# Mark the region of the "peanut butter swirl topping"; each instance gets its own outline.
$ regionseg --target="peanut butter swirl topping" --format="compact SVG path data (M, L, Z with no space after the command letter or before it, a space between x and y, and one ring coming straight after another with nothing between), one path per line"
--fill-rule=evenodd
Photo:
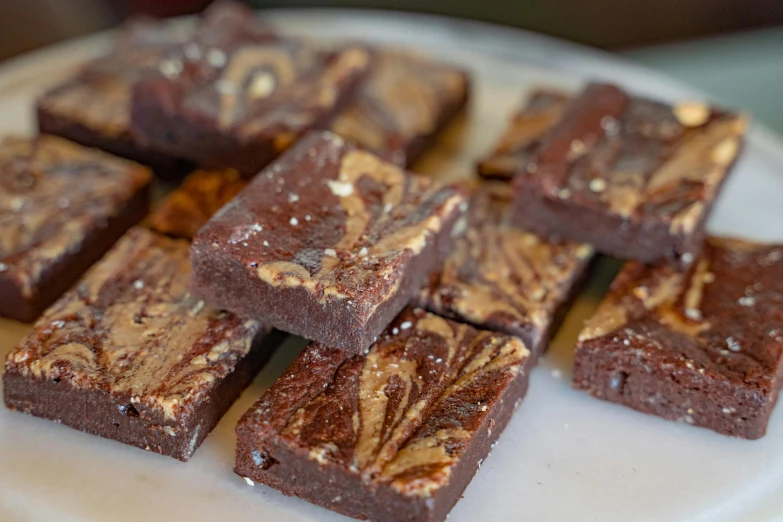
M362 476L368 483L387 486L404 495L429 497L446 484L473 437L487 427L487 420L501 397L526 369L530 354L522 342L515 338L477 330L416 309L409 309L396 319L365 356L352 355L316 344L311 344L286 372L246 415L242 422L291 447L306 451L312 459L323 465L337 465Z
M7 358L6 368L35 379L56 380L81 389L96 389L112 395L119 407L133 407L138 413L155 419L172 420L192 411L205 399L217 380L225 377L250 350L253 339L262 329L258 323L212 309L189 295L190 267L187 242L168 239L140 228L131 230L100 263L93 267L79 284L56 303L36 324L33 331Z
M195 237L194 250L212 249L241 270L247 270L268 286L305 289L323 303L340 300L355 307L357 316L366 318L394 293L400 283L400 267L424 249L449 221L453 220L467 202L462 191L452 186L444 186L426 178L408 175L400 169L346 143L334 133L310 133L279 161L259 175L242 193L223 208Z
M442 270L431 279L431 284L423 291L419 302L433 312L493 330L520 336L536 351L548 335L559 309L572 293L576 284L581 278L594 251L589 245L545 240L507 224L507 218L511 197L510 187L506 184L494 182L484 184L473 197L464 229Z
M774 383L767 381L774 375L783 350L783 246L759 244L736 239L708 238L700 257L687 269L679 269L669 265L650 267L634 262L627 264L616 278L609 293L580 335L580 344L594 346L604 343L619 343L638 350L641 357L647 350L666 356L671 363L683 365L715 378L741 379L771 390Z
M336 117L331 126L332 130L398 165L404 166L409 165L416 140L424 139L435 133L467 96L468 84L466 73L459 69L427 59L409 52L392 50L380 50L373 53L371 70L352 103Z
M0 268L20 281L24 292L30 292L45 270L59 259L79 251L89 231L105 227L107 220L121 213L128 201L152 180L150 172L139 165L110 156L94 150L81 147L62 139L46 135L33 139L9 137L0 144Z
M517 180L521 191L528 178L534 179L550 197L574 202L584 206L597 208L624 219L642 222L650 219L667 223L672 234L689 234L701 223L739 151L748 122L744 116L719 111L700 103L684 103L674 107L629 95L613 85L593 84L569 104L560 122L543 137L532 159Z

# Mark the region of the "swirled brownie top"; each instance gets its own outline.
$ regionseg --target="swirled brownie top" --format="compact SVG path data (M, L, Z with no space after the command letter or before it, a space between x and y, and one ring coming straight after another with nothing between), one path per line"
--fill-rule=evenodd
M461 466L470 477L504 426L515 402L523 395L530 354L520 339L479 330L416 309L408 309L392 323L365 356L354 355L312 343L244 417L238 426L241 460L237 471L285 491L292 490L307 499L358 518L372 516L373 495L385 495L381 490L387 488L403 498L434 499L445 489L455 488L441 501L421 505L422 514L443 503L437 510L443 518L468 482L454 475ZM317 482L304 493L286 480L293 468L314 477L330 477L335 466L349 475L360 476L366 492L357 492L353 481L346 479L346 494L361 500L344 503L319 495ZM280 458L292 450L306 464ZM395 518L387 511L372 518L387 520ZM419 515L416 520L440 520Z
M214 214L247 186L248 182L237 171L228 169L219 171L205 170L196 171L185 178L182 184L171 192L153 213L150 218L150 225L154 230L175 238L192 239L196 233Z
M129 231L99 264L92 268L81 282L51 307L36 324L33 331L7 358L5 370L33 379L66 382L71 389L98 390L109 395L120 406L131 405L140 416L162 422L182 419L192 415L213 389L249 351L254 337L261 329L258 323L210 308L190 294L190 267L187 242L168 239L138 227Z
M59 261L79 251L88 235L96 230L105 228L108 220L121 214L131 199L148 186L151 180L151 173L139 165L51 136L43 135L33 139L9 137L0 142L0 248L0 271L17 279L24 292L31 292L43 273Z
M508 225L507 221L511 192L509 185L495 182L483 184L472 198L465 226L461 228L455 247L440 271L431 278L430 284L422 293L419 303L435 313L493 330L522 337L534 353L538 354L555 326L555 321L580 282L594 251L590 245L547 240Z
M372 55L371 70L352 101L335 119L331 126L332 130L395 164L402 166L410 165L425 148L429 141L441 128L467 101L469 81L465 71L409 52L394 50L376 50Z
M551 89L543 89L532 92L526 104L511 120L507 128L490 155L480 161L477 167L478 174L484 178L510 181L518 173L524 171L530 162L542 139L551 128L559 122L569 101L569 96L559 91Z
M453 223L467 206L465 194L457 187L444 185L427 178L414 176L350 144L332 132L312 132L257 177L202 228L194 239L193 252L196 285L200 294L227 309L237 309L250 316L272 317L276 328L307 336L317 333L300 333L292 314L300 315L300 326L334 322L336 344L350 337L352 332L370 328L376 336L386 325L376 313L396 315L441 261ZM282 297L289 291L300 307L286 311L290 299ZM315 319L323 311L323 322Z
M191 41L164 55L157 65L159 73L157 77L142 82L145 96L150 93L165 114L234 135L244 140L271 138L278 140L278 147L281 151L299 134L331 113L344 96L346 83L368 66L369 52L357 45L334 51L327 51L307 40L277 37L264 34L249 35L235 32L226 26L225 30L202 31Z
M722 182L739 151L747 123L743 116L719 111L699 102L688 102L673 106L632 96L612 85L593 84L571 102L559 123L544 138L534 157L517 181L532 178L550 196L582 205L604 209L608 213L635 220L653 219L666 221L673 231L691 232L699 222L709 202L713 200Z
M616 278L609 293L580 335L576 354L574 385L599 397L666 418L709 428L725 434L755 439L763 435L782 383L783 367L783 245L768 245L733 239L708 238L701 254L688 269L666 266L651 267L635 262L627 264Z

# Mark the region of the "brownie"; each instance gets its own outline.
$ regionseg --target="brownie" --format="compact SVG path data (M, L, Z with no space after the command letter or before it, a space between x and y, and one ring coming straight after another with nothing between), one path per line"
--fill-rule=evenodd
M222 170L218 171L202 170L193 173L186 177L181 185L170 193L153 213L150 218L150 228L174 238L192 239L198 230L222 207L247 186L248 181L242 178L236 170Z
M650 263L669 259L687 265L700 250L704 236L704 223L741 147L747 122L743 116L721 111L696 102L683 103L673 106L631 96L614 85L592 84L569 104L560 122L545 135L527 168L514 178L515 198L512 223L543 236L556 235L570 240L590 243L603 253Z
M194 288L207 302L249 317L260 318L277 328L330 346L360 353L364 352L387 325L420 290L427 277L441 264L452 245L451 229L467 206L466 196L460 187L444 185L428 178L411 175L327 131L310 133L275 163L267 168L205 225L193 239Z
M489 453L527 389L530 353L518 338L482 331L415 309L407 309L389 327L364 357L312 342L265 395L244 415L237 427L238 440L235 471L250 484L258 482L348 516L380 522L439 522L445 519Z
M191 168L184 155L172 154L166 150L151 147L134 136L131 129L131 100L132 88L135 83L160 74L162 59L175 49L181 49L191 57L200 52L200 47L191 41L201 35L229 30L238 37L262 39L275 37L269 27L255 17L256 12L237 1L221 0L211 4L202 17L194 26L172 24L149 19L137 19L126 24L110 53L89 63L71 78L44 94L37 102L38 125L41 132L55 134L87 146L94 146L116 155L150 165L158 175L169 178L178 177Z
M568 103L570 97L559 91L551 89L540 89L532 92L527 101L526 105L513 117L503 135L490 155L480 161L477 166L477 171L480 176L487 179L510 181L519 172L523 171L528 165L546 133L559 122Z
M701 254L688 270L666 265L651 268L636 262L628 263L616 278L608 295L580 335L575 357L574 386L600 398L625 405L646 413L711 429L723 434L752 439L763 437L783 379L783 245L766 245L731 239L708 238Z
M460 223L458 229L464 230L440 271L432 276L429 284L421 293L418 303L433 313L482 328L520 337L536 357L542 353L579 288L593 254L590 245L547 240L508 225L507 220L511 199L511 189L507 183L492 182L483 184L473 197L465 222Z
M174 157L151 150L141 144L132 136L130 128L130 99L132 83L155 71L157 60L168 47L187 38L186 31L174 31L170 25L159 22L137 20L127 25L110 53L87 64L74 75L45 93L36 102L39 132L57 135L87 146L96 147L116 155L149 165L161 176L173 177L184 171L187 163Z
M140 165L51 136L41 136L35 139L8 137L0 142L0 316L31 323L65 291L123 235L127 229L141 220L148 213L151 173Z
M413 53L395 50L379 50L373 53L370 72L367 79L363 82L351 104L337 116L331 126L332 130L372 151L384 159L403 167L410 166L427 148L436 136L466 105L469 92L469 77L464 70L425 58Z
M190 271L187 242L173 240L136 227L117 243L115 248L37 322L32 333L7 357L3 379L5 403L10 408L59 422L80 430L187 461L242 390L250 383L270 354L271 346L263 337L270 330L253 321L207 307L203 302L191 297L188 288Z
M188 159L206 168L234 168L246 176L252 177L293 143L298 137L313 128L324 128L346 103L365 74L369 63L369 50L352 44L335 50L325 50L306 40L240 32L233 25L225 24L198 32L192 41L166 54L157 64L158 74L135 83L132 99L132 125L137 137L152 148Z

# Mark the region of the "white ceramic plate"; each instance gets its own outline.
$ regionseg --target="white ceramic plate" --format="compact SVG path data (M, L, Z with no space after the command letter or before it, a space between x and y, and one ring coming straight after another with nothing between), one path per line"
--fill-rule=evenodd
M532 374L531 392L451 515L450 521L653 521L767 521L783 519L783 411L774 413L767 437L758 441L736 440L682 424L665 421L591 398L570 388L571 354L578 330L606 288L614 266L604 263L572 310L546 358ZM348 519L260 485L252 489L233 473L234 427L239 417L290 362L296 349L282 350L236 403L188 464L82 433L51 422L0 409L0 521L123 521L127 520L340 521ZM283 29L315 37L364 39L409 46L470 68L476 84L468 125L461 133L454 130L420 168L424 171L450 177L470 174L474 161L488 151L502 131L508 118L530 86L545 84L574 88L590 77L616 81L640 93L671 100L694 97L697 93L608 55L541 36L488 25L441 18L379 12L305 10L272 12L268 16ZM783 143L759 126L753 129L742 160L727 185L709 224L711 231L783 242ZM107 34L30 55L0 67L0 132L32 132L32 102L36 93L61 78L74 64L106 48ZM0 356L4 356L29 328L0 320Z

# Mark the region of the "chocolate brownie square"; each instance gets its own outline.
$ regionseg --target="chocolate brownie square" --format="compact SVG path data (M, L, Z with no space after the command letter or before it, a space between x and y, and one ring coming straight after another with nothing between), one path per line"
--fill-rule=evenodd
M7 357L3 379L5 404L10 408L59 422L80 430L187 461L242 390L249 384L270 354L270 343L261 342L269 330L256 322L210 308L189 295L188 245L139 228L131 230L84 279L61 299L37 322L32 333Z
M158 74L135 83L132 99L132 125L136 135L153 149L190 160L206 168L234 168L247 177L253 176L310 129L326 127L347 102L368 68L369 51L361 46L350 45L334 50L325 50L306 40L248 34L225 25L198 32L193 40L165 55L157 64Z
M331 126L332 130L389 161L403 167L410 166L427 148L438 134L467 104L470 84L468 74L462 69L426 58L410 52L395 50L376 50L372 56L370 72L367 79L363 82L350 105L337 116Z
M131 227L148 213L151 172L140 165L52 136L33 138L8 137L0 142L0 316L30 323L61 295Z
M168 24L138 19L128 24L109 54L88 63L73 76L45 93L38 99L36 104L39 132L57 135L87 146L96 147L116 155L149 165L160 175L168 177L176 176L186 168L186 163L174 157L151 150L138 142L131 134L130 123L130 100L132 83L155 71L156 63L168 47L187 39L188 31L176 31Z
M231 169L215 171L205 170L197 171L187 176L179 187L175 189L164 199L156 210L151 215L149 224L152 229L171 237L191 240L196 233L214 214L247 186L248 181L240 176L237 171Z
M573 386L600 398L625 405L646 413L711 429L723 434L752 439L763 437L783 379L783 245L766 245L731 239L708 238L702 253L688 270L666 265L651 267L635 262L628 263L616 278L607 297L581 333L576 351Z
M419 292L427 277L439 267L452 245L451 228L467 207L467 196L460 187L441 184L429 178L413 176L329 132L312 132L255 178L247 188L221 209L195 236L192 249L195 290L209 303L251 317L260 318L277 328L331 346L359 353L365 352L384 328Z
M432 276L429 284L421 293L418 303L433 313L482 328L520 337L536 357L542 353L579 288L593 254L593 249L589 245L544 239L511 226L507 222L512 192L507 183L489 182L482 185L474 195L465 222L458 224L462 235L457 238L454 248L441 269Z
M519 339L458 324L415 308L400 314L364 357L312 342L267 393L244 415L237 427L238 440L235 471L251 485L258 482L348 516L381 522L443 522L485 459L526 392L531 354Z
M514 178L515 198L512 222L525 229L543 236L557 236L594 245L597 250L617 257L650 263L665 260L689 264L700 250L705 232L705 221L740 150L747 123L743 116L715 109L701 103L684 103L672 106L630 95L614 85L593 84L571 102L559 123L546 134L526 170Z
M547 132L559 122L569 101L570 97L562 92L551 89L542 89L531 92L526 104L513 118L492 153L477 164L477 171L480 176L487 179L509 181L513 179L516 174L525 170Z

